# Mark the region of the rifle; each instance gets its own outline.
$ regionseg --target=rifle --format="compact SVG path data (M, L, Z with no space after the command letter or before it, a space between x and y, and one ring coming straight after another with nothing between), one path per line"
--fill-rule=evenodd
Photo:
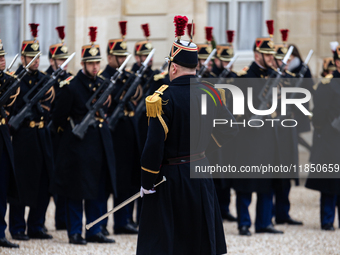
M220 84L223 80L223 79L227 77L231 71L231 67L238 57L237 53L231 60L228 64L228 65L224 67L224 69L220 75L219 74L219 79L217 84Z
M1 95L0 100L0 108L1 106L0 112L1 116L6 117L7 117L7 114L5 113L4 106L10 97L17 89L20 83L20 82L27 73L28 71L29 73L29 68L41 54L42 53L38 53L22 71L14 78L15 80L9 87L6 91L6 92ZM7 69L8 71L12 67L18 55L18 53L10 65Z
M308 68L308 63L313 53L313 50L310 50L308 55L304 62L300 71L297 76L299 77L297 82L296 82L294 87L299 88L301 87L304 77L305 74ZM286 115L289 116L290 116L292 111L292 107L291 105L287 105L287 111ZM296 93L295 92L290 94L289 99L294 99L296 95ZM281 114L280 119L282 116Z
M287 62L290 57L294 47L290 45L290 47L282 62L282 64L275 73L275 78L269 78L265 85L262 89L258 97L261 101L261 103L258 110L265 110L268 108L267 106L270 102L272 98L272 89L276 87L279 83L284 69L287 64ZM259 116L257 115L252 115L250 119L250 120L257 119L261 119L265 116L261 115ZM270 81L272 81L270 85L269 86ZM267 93L264 92L266 91L266 90L267 88ZM263 95L265 93L265 97Z
M97 111L100 111L100 113L104 118L103 114L104 115L103 111L101 111L104 104L108 97L112 92L115 88L117 80L118 80L123 72L124 69L127 64L132 56L132 54L130 54L122 64L115 74L109 79L106 79L104 83L100 86L106 89L103 92L93 105L91 105L92 101L98 94L100 90L99 88L88 101L86 105L89 111L88 112L79 124L78 124L73 128L72 133L76 136L81 139L83 139L86 133L88 128L91 125L95 127L96 123L95 115ZM108 84L109 83L107 87L104 85L108 80Z
M154 77L156 71L155 70L149 78L147 82L145 83L143 91L143 95L138 104L136 108L135 113L136 119L139 119L140 115L145 111L146 107L145 103L145 99L150 93L150 89L152 89L148 86L150 82L151 82ZM168 64L168 61L165 61L165 62L162 66L160 70L160 74L161 73L164 71Z
M25 118L30 117L32 114L32 108L35 104L40 112L43 113L43 110L39 102L44 96L51 87L57 82L57 78L64 72L64 68L71 60L75 55L75 51L71 56L69 56L67 60L56 70L53 73L46 83L45 82L46 79L43 79L40 81L27 92L23 98L26 103L26 105L14 116L10 119L9 124L10 125L16 130L17 130ZM42 84L45 83L31 99L27 98Z
M137 87L140 83L144 73L146 71L149 62L153 56L155 52L154 48L149 54L145 61L142 64L140 68L136 73L136 77L131 85L123 97L122 100L120 100L113 113L108 119L109 126L112 132L113 131L114 131L119 119L123 116L123 110L125 105L131 98L134 94L137 88Z
M210 54L206 60L203 64L199 71L197 73L198 78L202 78L203 75L208 67L208 65L210 61L215 54L217 50L216 47Z

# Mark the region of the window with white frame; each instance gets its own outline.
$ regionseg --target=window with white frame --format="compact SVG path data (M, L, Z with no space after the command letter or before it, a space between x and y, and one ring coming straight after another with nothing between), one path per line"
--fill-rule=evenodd
M0 0L0 38L3 42L4 48L9 58L8 61L16 54L21 52L21 44L23 40L28 40L33 39L30 30L29 23L39 23L38 32L38 38L40 45L40 49L42 53L41 62L41 69L48 67L48 61L47 57L50 44L51 45L57 43L60 41L55 27L63 25L63 20L65 19L63 2L66 0Z
M265 21L270 15L269 11L270 9L270 0L208 0L208 25L214 27L213 33L217 44L225 44L227 41L226 30L235 30L234 45L235 50L242 54L251 54L252 48L256 37L261 37L266 35L267 33Z

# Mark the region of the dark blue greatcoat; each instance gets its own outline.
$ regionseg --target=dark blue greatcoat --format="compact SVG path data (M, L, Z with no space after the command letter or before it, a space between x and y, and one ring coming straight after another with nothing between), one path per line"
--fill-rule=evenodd
M164 176L168 179L158 187L155 194L144 196L141 215L137 248L137 255L156 254L209 254L213 255L227 253L221 216L213 181L210 177L198 179L190 178L190 172L194 166L189 163L183 163L171 165L161 164L164 160L188 156L205 151L213 133L216 140L222 145L237 133L237 128L222 125L213 129L213 118L233 119L229 111L223 106L216 106L211 98L207 99L209 112L206 116L201 116L200 110L202 90L202 84L190 85L190 78L196 78L188 75L178 77L172 81L162 96L163 103L163 112L162 117L169 130L166 140L164 129L158 118L151 118L146 142L141 159L142 169L142 186L148 190ZM208 158L203 158L194 162L196 166L209 166Z
M316 164L340 164L340 132L333 128L331 124L334 119L340 116L340 73L336 70L330 82L320 83L314 95L313 124L314 127L313 142L311 157L311 163ZM317 190L323 193L336 195L340 195L340 173L338 170L337 174L334 169L332 173L328 173L329 178L325 179L321 178L317 178L319 174L317 172L313 173L310 173L306 183L306 187L312 189ZM329 172L331 167L326 167Z
M42 105L44 106L42 114L36 107L32 107L32 117L26 118L18 130L12 130L12 140L16 173L18 184L19 193L21 196L22 203L29 206L35 206L37 202L40 180L43 171L47 171L50 179L53 172L53 158L51 138L49 129L46 126L49 120L50 115L51 101L50 95L43 99ZM11 111L11 116L16 115L25 105L23 98L30 89L38 82L42 79L48 78L38 70L32 73L27 73L20 83L20 92ZM34 127L34 128L29 127L29 122L32 121L39 122L44 120L45 124L43 128ZM23 66L20 66L16 73L17 74L23 70ZM35 91L32 96L36 93Z
M106 176L108 182L115 192L115 160L114 153L110 131L106 122L101 122L97 120L95 126L89 126L82 141L72 133L72 120L75 125L81 122L88 111L85 105L94 93L94 89L99 89L104 80L97 76L95 80L91 79L80 70L72 80L61 88L57 96L55 107L52 118L55 126L62 132L62 135L56 158L55 174L52 188L52 192L59 195L76 200L83 199L98 199L99 185L102 174L107 174L103 169L108 169L108 176ZM108 109L104 106L103 108L104 112Z
M297 129L298 133L300 133L307 132L311 130L310 125L310 121L308 117L309 116L304 115L301 111L295 108L293 109L294 113L294 119L298 120L299 126L298 124ZM308 67L304 77L305 78L307 78L303 82L301 87L307 89L313 94L314 91L313 88L314 83L312 79L312 75L311 72L309 68ZM303 63L301 62L300 61L300 65L292 70L290 71L293 73L297 75L303 67ZM306 108L307 109L309 109L310 104L308 102L303 104Z
M246 73L238 78L248 78L246 79L238 79L237 83L243 92L245 100L245 115L236 117L237 122L241 122L245 120L247 126L239 125L240 131L233 141L235 145L234 153L228 157L228 161L238 169L242 166L252 166L269 165L273 166L278 164L277 155L278 157L278 138L276 128L271 128L271 123L266 123L262 128L252 128L247 125L247 121L252 115L248 108L247 101L248 96L247 87L253 87L253 100L254 108L257 110L261 102L258 98L260 92L265 83L264 78L270 75L268 71L262 68L253 62ZM255 192L266 193L271 192L274 186L274 182L273 179L267 178L253 178L251 179L233 179L233 188L239 192ZM270 115L262 119L270 119Z
M11 199L15 199L16 201L19 197L17 187L14 163L14 154L11 139L8 125L1 123L0 128L0 156L5 151L7 152L10 162L9 181L9 183L7 183L7 196ZM1 71L0 74L0 86L2 86L9 78L10 80L10 76L5 73ZM0 115L0 120L4 117ZM6 111L10 110L7 108L5 108ZM12 101L10 98L9 103ZM3 170L1 169L0 169L1 172ZM9 180L5 180L3 181L7 181Z
M136 192L140 184L140 155L139 151L137 130L136 126L136 122L134 118L129 116L128 112L131 112L135 109L131 102L128 108L125 109L127 114L119 120L113 132L111 130L112 142L114 147L116 162L117 189L119 194L129 194L132 192ZM112 93L112 103L110 107L108 115L110 115L115 109L118 103L114 101L114 99L120 89L132 74L124 70L124 72L116 83L116 87ZM102 77L109 78L115 74L116 70L108 65L102 73Z

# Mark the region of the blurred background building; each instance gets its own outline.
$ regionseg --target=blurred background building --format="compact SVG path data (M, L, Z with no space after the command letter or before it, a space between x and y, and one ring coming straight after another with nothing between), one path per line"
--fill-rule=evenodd
M339 40L340 26L340 0L177 0L103 0L99 1L91 0L0 0L0 37L8 54L7 61L20 51L21 40L31 39L28 23L40 23L38 36L43 54L41 61L43 71L48 65L48 49L49 45L59 42L55 26L66 25L66 42L70 52L77 51L76 59L70 63L70 70L75 71L80 68L80 50L82 45L89 43L88 26L98 26L97 42L100 44L103 57L102 68L106 63L107 40L120 37L118 21L127 19L127 39L129 51L133 52L133 46L136 41L144 39L140 24L149 22L152 43L156 49L154 63L160 66L167 55L174 36L173 16L178 15L186 15L190 22L193 18L196 27L194 42L201 43L205 42L204 26L214 26L213 34L217 43L226 43L226 29L236 30L234 46L240 56L233 68L237 71L252 61L252 46L256 37L268 35L265 23L265 19L274 19L275 32L274 41L281 42L279 30L285 28L291 30L287 42L297 44L303 59L311 48L315 51L310 63L310 67L314 76L318 76L321 70L322 58L332 56L329 46L330 41Z

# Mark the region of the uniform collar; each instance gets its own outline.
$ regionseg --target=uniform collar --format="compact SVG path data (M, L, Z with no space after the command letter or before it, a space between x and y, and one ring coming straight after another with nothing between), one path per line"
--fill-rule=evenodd
M38 75L39 71L37 70L33 72L31 71L27 72L27 73L26 77L27 75L30 76L34 76ZM16 72L16 74L20 73L24 68L23 65L20 65Z
M100 86L100 82L98 81L98 77L95 78L95 80L91 79L86 75L83 73L82 69L78 72L77 76L83 85L90 91L94 91Z
M260 78L264 78L268 74L268 70L262 68L254 61L251 65L249 69L250 69L254 72L256 76Z
M113 76L116 72L117 70L116 69L111 67L112 66L107 65L104 71L104 72L110 74L108 75Z
M51 65L49 67L45 72L50 75L52 75L52 74L54 71Z
M185 76L180 76L176 78L170 82L170 86L186 85L190 85L190 79L192 78L196 78L197 80L197 76L195 75L183 75Z

